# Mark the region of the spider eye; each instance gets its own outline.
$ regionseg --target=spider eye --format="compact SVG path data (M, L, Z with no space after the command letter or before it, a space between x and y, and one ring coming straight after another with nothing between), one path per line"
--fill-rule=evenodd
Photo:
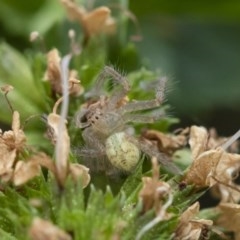
M86 114L84 115L80 118L80 123L86 123L88 120Z
M86 128L90 126L88 118L88 114L87 113L89 112L85 111L82 111L78 113L75 118L75 123L77 127L82 129Z

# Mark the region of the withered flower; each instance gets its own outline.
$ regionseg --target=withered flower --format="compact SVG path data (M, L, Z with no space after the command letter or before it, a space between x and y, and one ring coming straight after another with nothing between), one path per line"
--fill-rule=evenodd
M116 25L115 21L111 16L111 10L107 7L103 6L95 9L89 12L82 6L78 6L74 1L68 0L61 0L61 1L67 12L70 20L76 21L80 23L82 26L85 34L85 38L87 39L92 36L95 35L102 33L106 33L110 34L115 32Z
M75 182L81 181L82 187L85 188L89 184L90 180L89 168L88 168L83 165L75 163L71 163L69 169L69 174Z
M31 31L29 38L30 42L32 42L36 41L39 37L39 32L35 31L33 31L32 33Z
M35 217L32 222L32 224L29 231L29 235L32 240L71 240L72 238L71 236L61 229L50 222L39 218L37 217Z
M7 182L12 181L17 186L18 186L28 181L40 173L40 166L38 162L32 160L31 158L26 161L19 160L19 156L23 151L26 147L26 137L20 125L20 114L16 111L13 110L12 106L7 97L7 95L14 87L8 85L1 87L1 89L5 95L6 100L13 114L12 117L12 130L7 131L3 133L0 128L0 176L2 182Z
M156 158L152 158L152 162L153 178L147 177L143 177L142 179L143 183L143 187L139 193L139 198L142 199L143 205L143 211L145 212L152 208L154 208L156 213L156 217L145 225L143 227L138 233L136 237L136 240L137 240L141 239L143 235L157 224L162 221L167 219L171 216L167 212L167 208L172 204L173 198L169 184L165 182L159 180L159 170L157 160Z
M209 131L209 137L208 144L208 148L211 149L221 146L223 146L228 142L229 138L220 136L217 133L216 129L212 128L210 128ZM232 143L227 145L229 146L226 148L230 153L236 153L238 152L239 144L239 140L238 142L236 138Z
M47 55L47 70L45 76L46 79L50 81L51 87L54 93L61 94L62 94L62 82L61 80L62 76L61 65L60 67L61 59L59 53L57 49L52 49L54 50L49 51ZM76 70L70 70L68 75L69 81L69 94L73 96L78 96L82 94L84 90L78 79L77 72Z
M197 158L202 153L207 150L208 136L207 130L203 127L193 126L190 129L190 137L189 142L191 149L192 154L192 158L193 160Z
M193 184L197 187L205 187L210 186L210 187L215 184L212 180L212 177L215 173L217 164L218 164L223 154L223 149L219 148L215 150L210 150L202 153L198 158L194 159L184 179L184 181L188 183L189 184Z
M239 204L227 203L221 203L217 206L217 210L219 213L220 214L218 220L217 218L216 224L221 227L225 228L225 230L234 232L236 240L240 239L240 206Z
M58 139L60 135L59 131L61 131L61 141L59 141L58 156L55 163L54 167L50 166L52 171L61 186L64 186L65 180L69 174L75 182L80 181L82 182L82 187L85 188L89 184L90 180L89 169L82 165L73 163L69 164L70 143L70 138L68 134L67 125L66 127L67 122L65 119L65 123L60 130L59 128L61 119L61 116L56 113L59 105L62 101L62 97L55 103L52 114L51 112L47 117L46 120L48 127L48 136L53 144L56 145ZM45 166L48 167L49 169L49 166Z
M69 137L66 125L66 121L65 119L65 124L63 125L61 129L60 129L59 125L60 127L61 116L56 113L57 109L57 107L60 103L62 99L61 97L56 103L54 107L53 112L48 115L46 120L47 120L48 129L51 129L47 132L52 134L49 136L53 144L56 144L58 138L60 134L59 131L61 131L61 141L59 141L60 146L59 144L58 153L58 157L56 160L56 165L55 163L56 169L56 176L58 179L59 183L63 186L69 169L69 165L68 160L70 149L70 137Z
M174 240L199 240L202 235L204 232L204 230L212 226L213 222L211 220L199 219L198 220L197 215L199 212L199 202L197 202L192 205L184 212L182 214L180 217L180 220L177 227L177 230L175 231Z
M221 146L217 148L208 150L208 134L206 129L201 127L191 126L190 137L189 143L192 151L192 159L193 161L184 179L187 183L194 184L198 187L211 187L217 183L218 181L227 184L231 184L233 180L233 173L239 169L240 165L240 155L236 154L227 153Z
M170 190L170 185L167 183L159 180L159 169L158 164L155 158L153 158L152 161L152 166L153 176L151 177L144 177L142 178L143 186L139 193L139 198L142 199L143 205L143 212L146 212L154 207L156 212L157 213L161 207L162 203L162 201L168 194Z
M160 152L163 152L169 155L172 155L174 152L187 144L187 138L186 134L188 133L188 129L185 129L176 135L166 134L162 132L155 130L148 130L143 133L143 137L150 140L151 141L156 141L157 143L158 148Z
M0 133L0 177L3 182L7 182L12 181L14 185L18 186L23 184L40 174L40 166L48 167L54 171L51 160L43 153L39 153L30 157L24 161L18 159L18 154L22 152L26 146L26 137L23 131L20 127L20 117L18 112L14 111L13 113L12 130L4 132L5 133Z
M11 85L5 85L0 87L1 91L5 94L7 94L15 88Z
M214 174L212 178L212 184L215 184L219 191L220 195L221 202L239 202L240 198L240 185L235 183L234 182L235 177L238 172L239 172L240 166L240 155L238 154L232 154L225 152L224 152L217 166Z
M44 153L42 152L38 152L40 153L35 154L25 161L18 161L14 169L13 176L13 181L14 185L18 186L23 184L27 182L41 173L40 168L41 166L46 168L52 172L54 173L56 172L55 167L51 158Z
M221 182L218 181L210 190L212 196L221 200L221 203L227 202L234 203L238 203L240 200L240 185L236 184L237 183L232 182L229 184L228 184Z
M13 182L16 187L25 183L34 177L40 174L40 166L38 163L31 161L26 162L22 161L18 161L16 164L13 175Z
M24 133L20 127L20 116L18 112L14 110L13 114L12 125L12 130L6 131L3 134L1 130L0 133L0 176L2 180L7 182L7 181L11 180L13 171L13 166L16 159L18 153L22 151L25 146L26 140L25 134Z

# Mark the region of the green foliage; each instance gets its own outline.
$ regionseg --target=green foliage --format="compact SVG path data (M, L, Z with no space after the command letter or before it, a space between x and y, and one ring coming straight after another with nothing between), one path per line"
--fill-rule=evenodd
M127 174L112 179L102 173L90 172L91 178L91 185L83 189L80 182L75 182L69 177L66 181L64 186L59 186L55 177L44 168L42 174L22 186L17 187L9 183L0 182L0 239L15 240L24 240L29 239L28 233L34 218L39 217L52 223L71 235L74 240L96 239L103 240L121 239L126 240L135 239L139 232L150 222L156 218L156 209L152 208L144 213L143 208L144 202L138 195L143 186L142 178L147 177L151 178L153 173L149 159L144 155L134 170ZM54 159L54 148L43 136L46 127L44 123L40 121L40 115L51 113L55 100L61 96L52 96L51 88L49 82L43 80L47 65L46 53L39 53L37 42L33 50L28 50L22 53L3 41L0 45L0 85L11 84L15 90L8 95L14 109L20 112L22 126L27 118L38 114L37 118L24 126L24 132L27 136L27 148L47 152ZM93 38L81 50L81 54L73 57L70 68L78 71L81 82L87 92L94 86L96 78L105 65L113 65L126 75L131 85L131 91L128 96L130 100L154 99L155 81L165 75L159 69L154 71L152 66L142 59L135 44L129 40L128 31L128 23L126 16L120 12L116 17L119 23L117 36ZM24 6L18 2L5 0L0 2L0 14L5 28L12 34L15 30L26 38L30 31L38 29L46 38L46 47L50 49L58 45L61 57L70 51L67 34L67 24L56 26L57 22L65 22L65 15L57 0L49 1L26 1ZM170 185L170 194L173 198L172 203L167 209L166 218L162 219L144 234L141 239L159 239L163 240L172 239L182 213L205 193L207 189L196 190L193 185L187 185L181 188L183 175L174 176L161 168L159 183L164 182ZM75 128L74 117L81 105L87 102L87 97L83 95L76 98L70 97L68 121L68 130L72 146L74 150L83 146L82 131ZM158 123L151 124L151 128L164 132L168 132L170 127L180 120L167 114L171 109L169 105L165 105L159 110L166 115ZM190 150L182 149L175 153L173 160L180 168L184 174L191 161ZM0 121L10 125L12 121L12 115L2 94L0 104ZM198 215L215 220L216 214L210 209ZM143 124L135 124L134 128L137 136L141 134ZM69 155L70 162L80 162L74 151ZM127 7L129 1L118 1L122 6ZM52 37L50 32L55 30L59 33ZM77 30L80 39L84 38L81 31ZM57 39L61 31L64 32L63 38ZM148 5L154 8L155 4L151 0ZM12 21L8 21L9 15L13 16ZM163 205L167 200L167 196L163 200ZM216 236L212 234L212 240Z
M11 97L11 101L13 102L16 109L22 109L21 114L23 117L25 119L31 115L44 111L45 107L43 95L42 85L40 79L34 79L31 69L25 57L17 51L5 43L1 43L0 48L0 57L1 61L0 66L0 73L1 85L5 84L9 84L15 87L17 91ZM5 101L3 101L3 96L1 96L1 121L10 122L10 116L8 108Z

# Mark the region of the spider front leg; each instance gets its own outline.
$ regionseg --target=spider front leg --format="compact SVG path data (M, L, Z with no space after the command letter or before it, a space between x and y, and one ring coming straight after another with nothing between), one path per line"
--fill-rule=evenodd
M159 119L165 116L165 113L162 111L148 115L140 114L125 114L123 117L125 123L133 122L136 123L153 123L157 121Z
M97 95L97 96L101 95L101 89L102 89L107 77L111 77L114 81L115 82L119 84L122 88L123 89L117 89L114 91L113 91L111 99L109 100L109 104L113 106L113 109L117 104L117 103L123 99L129 91L130 89L129 83L128 83L127 79L111 67L107 66L105 66L103 70L98 77L96 81L96 84L91 92L88 93L88 97L91 96Z
M156 98L152 100L138 101L133 101L124 105L121 107L121 111L122 111L125 113L136 111L146 110L155 108L159 106L160 106L164 99L164 94L166 82L166 80L167 79L163 78L161 79L160 80L157 89L155 97Z
M104 70L108 76L111 76L113 80L121 86L121 89L118 88L117 89L115 85L114 88L110 98L108 104L109 109L115 109L116 107L122 99L126 96L130 89L130 86L126 77L123 76L115 70L113 68L106 66L104 69Z

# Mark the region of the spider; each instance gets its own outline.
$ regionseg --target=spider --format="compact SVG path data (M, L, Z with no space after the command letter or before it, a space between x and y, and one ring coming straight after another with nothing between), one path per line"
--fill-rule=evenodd
M153 123L163 115L161 114L151 114L149 115L138 112L145 110L150 110L159 107L163 101L165 84L166 80L164 79L159 80L155 99L140 101L129 101L125 100L130 89L129 80L111 67L105 66L103 70L97 78L95 87L88 94L89 96L98 95L106 80L109 76L113 81L114 85L111 96L99 95L97 101L82 108L76 115L76 126L82 129L82 135L85 145L78 153L85 158L87 164L90 168L94 167L107 172L111 174L113 169L128 172L134 169L141 157L141 152L149 156L155 156L162 165L172 172L179 173L179 169L163 154L158 151L153 145L145 139L139 139L131 135L127 132L128 124L133 122L142 123Z

